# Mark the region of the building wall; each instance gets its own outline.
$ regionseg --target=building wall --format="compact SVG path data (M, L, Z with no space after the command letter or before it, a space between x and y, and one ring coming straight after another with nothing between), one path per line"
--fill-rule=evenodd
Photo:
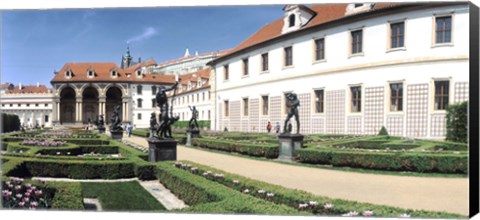
M300 113L301 133L325 133L376 134L383 125L394 135L417 137L439 138L445 136L445 111L433 111L434 81L440 79L449 81L449 103L468 100L469 47L468 43L469 25L468 4L457 6L441 7L405 12L362 20L291 39L255 50L246 54L239 55L215 65L216 108L223 112L217 115L218 124L212 121L212 127L221 131L225 126L230 130L237 130L245 127L242 123L256 123L256 116L251 116L251 120L239 121L234 113L225 118L223 111L225 100L229 101L231 111L235 112L239 102L247 96L251 101L250 108L257 108L254 100L260 99L262 95L268 94L270 103L268 116L259 116L259 127L261 131L268 120L282 124L286 116L283 94L287 92L296 92L300 100ZM434 45L433 40L435 15L452 14L452 44L445 46ZM389 21L405 20L405 48L398 50L388 50L388 37ZM403 112L389 112L389 86L390 82L403 82ZM363 29L363 54L350 56L350 30ZM354 85L362 86L362 113L352 113L350 109L350 88ZM326 59L321 61L313 61L314 38L325 38ZM314 113L314 89L325 89L325 113ZM293 66L283 67L283 49L287 46L293 46ZM260 72L261 53L269 53L269 72ZM242 59L249 58L249 75L244 77ZM229 64L229 80L224 81L223 68Z
M53 115L52 111L53 101L53 94L2 94L1 105L1 111L4 113L14 114L19 116L20 120L22 126L31 128L36 126L53 127Z

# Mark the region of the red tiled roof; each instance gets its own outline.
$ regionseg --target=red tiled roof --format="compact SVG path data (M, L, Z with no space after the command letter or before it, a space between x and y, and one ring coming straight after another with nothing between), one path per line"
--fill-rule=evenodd
M146 67L153 66L157 64L155 60L151 59L148 60L140 63L138 63L129 67L124 70L125 73L133 73L138 69L142 67Z
M44 85L38 85L40 86L34 85L22 85L20 89L20 86L15 86L12 90L8 90L4 93L9 94L34 94L51 93L52 91Z
M52 83L67 82L98 82L102 81L111 82L124 82L147 83L164 83L173 84L175 81L174 76L163 75L155 74L143 74L143 77L137 77L136 74L130 73L129 70L131 67L125 71L112 62L110 63L99 63L91 62L89 63L67 63L63 66L61 70L56 73L54 77L51 81ZM95 73L95 77L88 77L88 70L92 69ZM71 70L74 76L67 78L65 74L67 70ZM118 74L118 77L111 77L111 70L116 70ZM140 63L138 67L145 65L153 61L145 61L147 62Z
M188 85L189 81L198 82L199 78L203 79L207 79L207 81L200 87L196 87L196 86L188 90L188 89L181 92L176 93L179 94L185 94L202 89L210 87L209 82L209 78L211 70L211 68L206 68L199 71L186 74L182 75L179 76L181 85Z
M316 26L337 20L354 15L353 14L345 15L347 4L318 4L307 7L316 13L316 14L308 24L295 31L289 32L284 35L296 32L310 28ZM253 46L273 39L282 36L282 31L284 19L283 17L266 25L261 28L256 32L229 52L214 60L218 60L231 54L233 54L242 50ZM401 3L376 3L371 10L355 13L358 14L370 12L384 8L394 7L403 4Z
M13 87L13 84L11 83L5 83L0 85L0 89L3 89L1 90L6 89L7 89L12 85Z

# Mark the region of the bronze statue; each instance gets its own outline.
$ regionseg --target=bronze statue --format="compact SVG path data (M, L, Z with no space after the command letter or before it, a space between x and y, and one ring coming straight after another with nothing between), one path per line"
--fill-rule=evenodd
M191 107L190 105L188 106L192 112L192 116L189 122L188 127L193 130L194 129L198 129L199 127L197 122L198 112L199 111L197 111L195 106Z
M173 90L174 90L174 92L173 96L175 95L175 91L179 81L177 81L173 86L169 88L163 87L163 86L159 88L159 90L156 95L156 102L157 104L160 108L160 116L159 114L160 123L157 128L156 131L156 137L160 139L167 138L172 138L171 133L171 125L176 121L175 118L170 117L172 110L171 108L169 113L169 109L168 98L166 92Z
M99 129L103 129L104 127L104 122L103 115L99 115L98 117L98 121L96 121L97 128Z
M112 131L123 131L123 129L121 125L121 120L119 115L120 113L120 105L116 105L114 108L113 114L111 118L111 122L110 129Z
M290 110L284 123L284 132L282 133L289 133L289 131L287 129L287 125L292 116L296 116L295 117L297 128L297 134L299 134L300 127L299 116L298 107L300 104L300 103L296 94L294 93L288 93L287 92L286 97L290 103ZM291 129L289 129L290 131L291 133Z

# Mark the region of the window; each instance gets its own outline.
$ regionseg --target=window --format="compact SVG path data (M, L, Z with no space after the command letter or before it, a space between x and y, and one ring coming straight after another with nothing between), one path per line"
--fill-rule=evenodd
M88 77L93 77L94 75L94 71L93 70L89 70L88 73Z
M156 95L157 91L157 87L156 86L152 86L152 95Z
M362 53L362 30L358 30L356 31L352 31L351 34L352 48L351 53L354 54Z
M261 61L262 65L262 69L260 70L264 71L268 71L269 67L268 69L268 53L265 53L261 55L262 63Z
M137 119L140 120L142 119L142 114L140 113L137 114Z
M320 39L315 40L315 60L317 61L326 59L325 58L325 49L324 38Z
M394 83L390 84L390 111L394 112L403 110L403 83Z
M44 118L45 123L48 123L49 121L49 116L47 115L45 115Z
M35 107L39 107L39 106L38 102L36 105L35 103Z
M142 71L141 70L137 70L136 73L137 77L140 77L142 75Z
M111 72L111 76L115 78L115 77L119 76L117 74L117 71L113 70Z
M208 120L212 119L210 117L210 110L208 110Z
M151 100L152 102L152 108L155 108L156 106L156 99L155 98ZM177 101L177 100L176 99L176 101Z
M363 3L358 3L354 4L355 9L356 8L364 6L363 5Z
M243 98L243 114L244 116L248 116L249 110L249 99L247 98Z
M137 87L137 93L138 95L142 95L142 87L143 86L139 85Z
M314 90L315 94L315 113L323 113L324 111L324 90L322 89L320 90Z
M202 95L202 100L205 101L205 92L203 92Z
M289 17L289 27L291 27L295 26L295 15L293 14L292 13Z
M18 104L18 107L21 107L21 104Z
M73 72L71 70L67 70L65 73L66 77L69 78L73 76Z
M11 107L13 107L13 104L8 105Z
M249 63L248 58L246 58L242 60L243 62L243 75L245 76L249 75L249 70L248 72L249 65L248 65Z
M452 17L450 16L446 16L442 17L438 17L434 20L436 20L436 27L435 31L436 37L436 41L434 41L438 44L445 43L450 43L451 41L451 27Z
M435 81L434 85L435 87L435 107L434 105L435 110L445 110L448 105L449 101L449 81Z
M30 107L30 104L26 104L26 107Z
M269 97L267 96L262 96L262 115L268 115L269 109Z
M45 104L45 107L48 107L48 104Z
M288 99L286 95L288 93L284 93L284 101L285 99L284 105L285 103L284 109L284 113L287 114L289 113L289 109L291 105L290 100Z
M208 100L210 100L210 91L208 91Z
M2 107L5 107L5 104L2 104Z
M197 93L196 97L197 95L197 102L199 102L199 94Z
M224 80L229 80L229 66L228 65L224 65Z
M361 112L361 86L350 87L351 91L351 112Z
M230 101L226 100L224 102L224 116L227 117L229 116L229 102Z
M144 100L140 99L137 99L137 106L138 108L142 108L142 101Z
M285 47L284 50L284 66L291 66L293 64L292 57L292 48L291 46L289 47Z
M404 22L398 22L400 23L396 23L390 24L391 30L391 41L390 48L399 48L404 47Z

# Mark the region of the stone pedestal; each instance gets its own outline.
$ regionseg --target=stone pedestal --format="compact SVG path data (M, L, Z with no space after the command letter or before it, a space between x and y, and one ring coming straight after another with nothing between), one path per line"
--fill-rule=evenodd
M194 138L198 138L200 137L200 133L199 129L187 129L186 134L187 138L186 142L186 146L192 146L192 139Z
M110 131L111 135L111 138L114 139L121 140L123 136L123 131Z
M149 156L148 158L150 162L155 162L169 160L176 160L177 158L177 141L173 139L162 139L150 138L148 139L149 149Z
M278 159L282 160L291 161L292 161L294 155L294 151L297 149L301 148L303 146L303 142L304 136L300 134L290 134L286 133L288 134L281 134L277 137L279 137L279 155Z
M105 133L105 129L106 131L105 127L100 127L102 128L98 128L98 132L101 133Z

